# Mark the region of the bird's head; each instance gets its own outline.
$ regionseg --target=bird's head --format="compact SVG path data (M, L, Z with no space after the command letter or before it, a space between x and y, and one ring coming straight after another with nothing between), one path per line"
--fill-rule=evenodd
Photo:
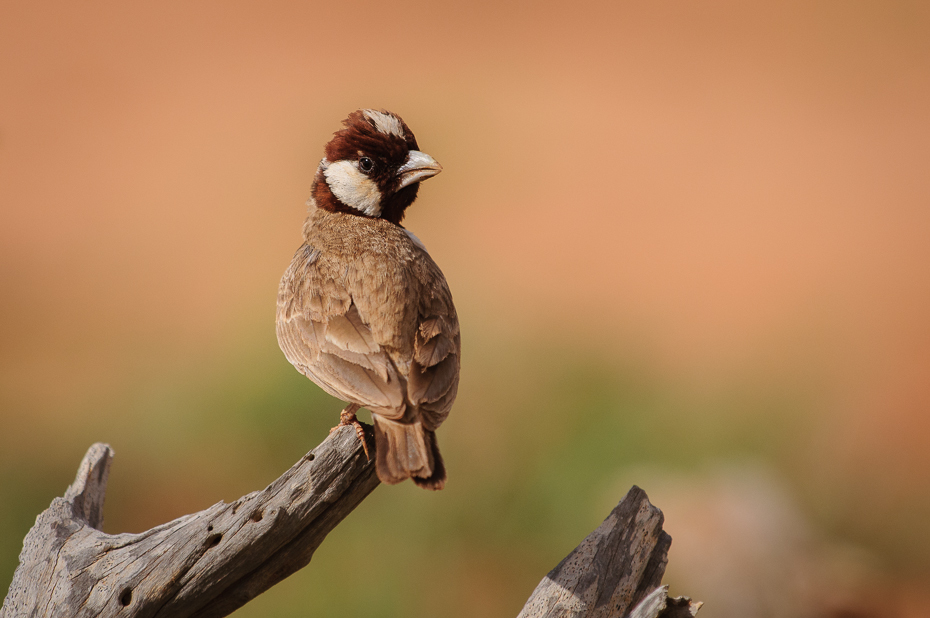
M335 133L333 139L325 146L325 157L321 162L314 183L312 194L318 208L336 212L345 212L362 216L384 219L399 224L407 207L415 200L420 182L439 173L443 169L432 157L420 151L413 133L400 117L390 112L366 109L353 112L343 122L345 128Z

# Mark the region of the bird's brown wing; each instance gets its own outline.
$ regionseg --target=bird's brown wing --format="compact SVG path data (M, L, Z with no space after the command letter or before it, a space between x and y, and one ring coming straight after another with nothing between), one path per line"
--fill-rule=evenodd
M279 343L286 357L296 368L330 394L340 399L372 409L397 410L402 416L405 406L405 384L389 354L374 338L370 326L363 320L336 266L320 259L320 253L305 243L298 251L279 288L276 327Z
M421 302L421 314L414 341L413 356L407 378L407 396L412 405L419 409L422 422L428 430L434 431L448 416L457 393L459 378L461 349L458 319L445 278L430 258L428 268L436 272L429 273L424 298Z

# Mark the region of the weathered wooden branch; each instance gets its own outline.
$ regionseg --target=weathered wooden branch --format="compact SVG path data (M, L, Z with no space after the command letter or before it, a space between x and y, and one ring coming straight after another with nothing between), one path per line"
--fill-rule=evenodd
M223 617L307 564L325 536L379 484L372 462L368 462L353 427L344 427L332 434L265 490L248 494L230 504L221 503L139 534L105 534L99 530L112 450L105 444L94 444L85 456L74 483L41 514L27 536L0 618L86 616L205 618Z
M373 464L367 460L353 427L345 427L331 435L264 490L248 494L230 504L220 503L139 534L108 535L100 531L107 479L113 452L106 444L93 444L83 459L74 483L41 514L25 539L19 565L0 613L0 618L78 617L213 618L225 616L307 564L327 534L379 484ZM688 599L669 599L661 583L671 539L662 529L663 513L649 503L643 490L634 486L607 519L542 580L518 618L683 618L693 616L700 604L691 604ZM369 449L375 448L369 433Z

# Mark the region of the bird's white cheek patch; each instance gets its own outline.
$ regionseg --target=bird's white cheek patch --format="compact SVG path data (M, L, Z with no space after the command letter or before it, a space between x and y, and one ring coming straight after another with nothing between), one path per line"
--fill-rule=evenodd
M330 164L323 172L330 190L341 202L370 216L380 216L381 204L381 194L375 182L359 171L355 163L350 161L339 161Z

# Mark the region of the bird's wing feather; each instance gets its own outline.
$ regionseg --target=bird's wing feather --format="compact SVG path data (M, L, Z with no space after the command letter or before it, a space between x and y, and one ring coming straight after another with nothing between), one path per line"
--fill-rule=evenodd
M407 394L409 401L419 409L425 427L433 432L447 418L456 395L459 379L461 349L458 320L447 284L439 269L429 260L436 272L431 276L432 284L429 288L429 300L421 304L425 309L419 322L415 337L413 355L407 382Z
M278 295L277 332L280 346L291 363L332 396L370 408L387 408L403 414L405 385L388 353L374 339L371 329L362 318L349 292L315 250L305 244L298 252L282 280Z

